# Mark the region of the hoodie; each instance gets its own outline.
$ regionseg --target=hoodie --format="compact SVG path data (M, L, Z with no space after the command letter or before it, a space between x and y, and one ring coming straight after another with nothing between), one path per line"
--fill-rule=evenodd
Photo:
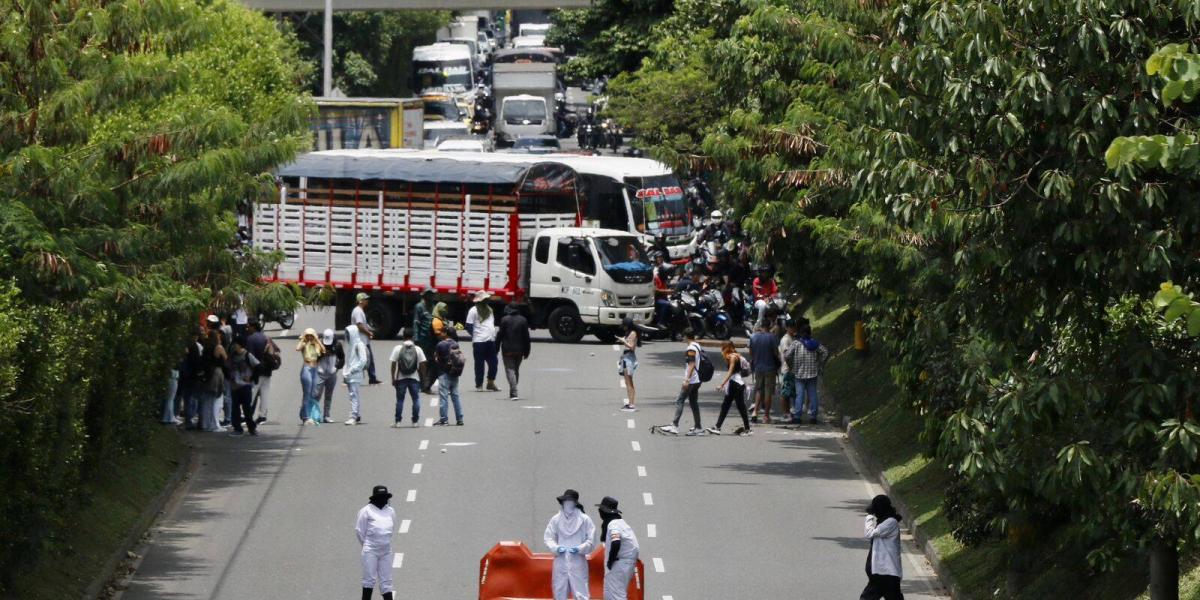
M529 326L528 322L516 306L510 304L504 308L504 315L501 319L497 328L496 340L504 354L517 355L528 358L531 348Z
M348 352L343 372L345 383L356 383L361 384L363 380L363 374L368 362L368 352L365 341L357 326L351 326L346 328L346 336Z

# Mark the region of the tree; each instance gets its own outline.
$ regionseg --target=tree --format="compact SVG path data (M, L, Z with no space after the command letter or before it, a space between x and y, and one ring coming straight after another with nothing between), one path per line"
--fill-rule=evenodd
M46 546L65 515L76 507L78 486L105 458L140 448L168 371L176 364L184 336L197 325L199 312L244 297L249 303L295 302L290 291L278 286L259 287L259 278L274 258L237 245L237 208L272 186L269 169L292 158L306 144L311 105L298 92L307 71L296 56L295 45L262 16L226 0L150 0L103 2L99 0L8 0L0 4L0 132L0 321L7 325L0 351L0 486L6 490L0 501L0 592Z
M635 70L651 48L653 41L651 32L655 25L672 12L674 5L673 0L598 0L588 8L560 10L551 15L553 25L546 40L548 44L562 47L568 52L579 56L564 67L570 78L597 78Z

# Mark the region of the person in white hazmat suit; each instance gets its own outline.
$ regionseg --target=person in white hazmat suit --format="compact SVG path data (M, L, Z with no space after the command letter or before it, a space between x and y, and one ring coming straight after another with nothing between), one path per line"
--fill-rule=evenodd
M555 555L552 572L552 586L554 600L567 600L572 597L576 600L590 600L587 555L594 548L595 526L590 517L584 513L579 504L579 495L577 491L569 489L557 498L561 510L551 518L545 530L544 539L546 545Z
M394 530L395 512L388 502L392 495L386 486L379 485L374 487L368 503L358 513L356 524L356 535L361 546L362 584L362 600L369 600L376 586L380 588L384 600L393 600L393 586L392 575L393 553L391 544Z
M606 497L597 505L602 520L601 537L606 545L606 570L604 580L604 600L627 600L629 583L636 571L639 552L639 543L631 526L623 519L622 514L618 509L618 501L611 497Z

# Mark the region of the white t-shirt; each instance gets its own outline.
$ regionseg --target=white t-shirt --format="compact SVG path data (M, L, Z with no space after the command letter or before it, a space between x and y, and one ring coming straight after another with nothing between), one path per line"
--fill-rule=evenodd
M495 340L497 332L495 325L495 313L494 309L486 319L480 320L477 309L474 305L469 311L466 317L466 324L472 327L472 342L486 342Z
M790 349L795 340L790 334L786 333L780 338L779 351L781 358ZM790 368L789 361L785 360L781 363L780 374L786 374L790 372Z
M367 332L372 332L372 331L367 321L365 310L360 306L356 306L352 311L351 320L352 324L361 324L365 327Z
M411 373L399 372L399 380L414 379L418 378L420 364L425 363L427 359L422 349L411 341L405 341L404 343L395 346L391 352L390 359L391 363L399 363L401 357L401 353L406 346L410 346L414 348L416 352L418 368Z
M687 377L688 369L691 369L691 376L686 382L690 384L697 384L701 383L699 373L699 367L700 355L703 351L699 345L694 342L688 345L686 352L695 352L694 356L688 357L685 366L685 377Z
M627 522L622 519L616 519L608 523L606 544L619 540L622 542L617 556L618 560L637 560L639 551L639 544L633 529Z

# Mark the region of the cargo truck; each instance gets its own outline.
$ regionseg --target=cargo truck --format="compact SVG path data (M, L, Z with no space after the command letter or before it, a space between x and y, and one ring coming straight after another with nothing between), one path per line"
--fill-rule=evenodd
M497 143L501 145L511 145L516 138L525 135L554 135L557 130L555 120L555 93L557 89L556 64L543 62L494 64L492 89L496 113L494 126Z
M313 99L318 107L318 115L312 120L313 142L312 148L316 150L359 149L421 148L423 140L423 101L418 98L340 98L318 97Z

